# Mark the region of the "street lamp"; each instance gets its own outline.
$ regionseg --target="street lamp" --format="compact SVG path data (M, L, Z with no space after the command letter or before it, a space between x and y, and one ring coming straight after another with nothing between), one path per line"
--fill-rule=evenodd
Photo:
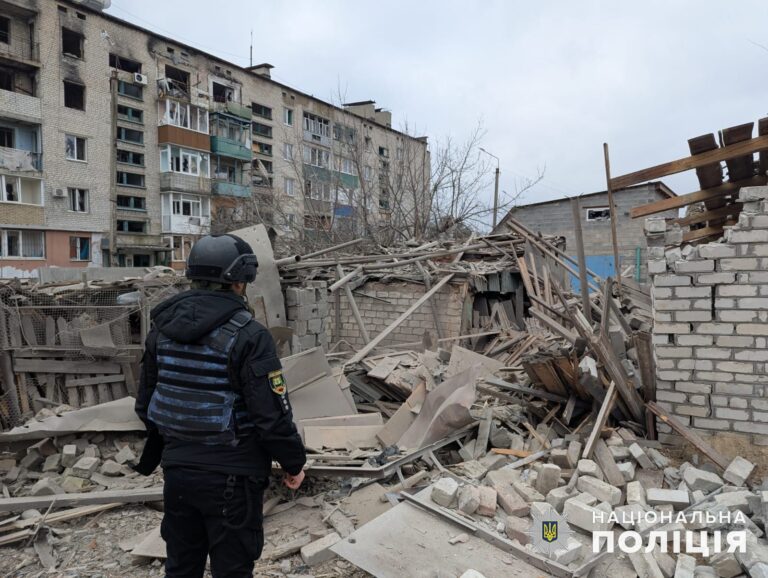
M493 228L495 228L497 224L498 208L499 192L500 166L500 159L495 155L480 147L479 150L484 153L492 157L496 160L497 164L495 171L495 184L494 193L493 216Z

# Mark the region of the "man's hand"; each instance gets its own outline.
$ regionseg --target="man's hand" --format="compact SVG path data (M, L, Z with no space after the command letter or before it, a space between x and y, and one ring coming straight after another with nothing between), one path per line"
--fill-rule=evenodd
M299 488L303 481L305 477L304 471L301 471L295 476L285 473L283 484L290 489L295 490Z

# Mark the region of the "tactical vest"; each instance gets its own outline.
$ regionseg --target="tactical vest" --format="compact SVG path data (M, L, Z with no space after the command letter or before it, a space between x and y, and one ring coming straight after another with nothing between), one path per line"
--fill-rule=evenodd
M148 417L156 425L163 436L210 445L236 445L251 432L254 427L242 396L231 383L229 369L229 356L239 332L253 318L249 311L239 311L226 323L220 326L195 343L188 344L176 342L160 334L157 345L158 379L148 409Z

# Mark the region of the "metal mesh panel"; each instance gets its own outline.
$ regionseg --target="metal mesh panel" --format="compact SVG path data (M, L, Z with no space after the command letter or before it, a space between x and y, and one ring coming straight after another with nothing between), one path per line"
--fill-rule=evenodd
M76 407L88 406L135 394L144 339L149 328L149 311L158 303L186 288L188 280L172 275L143 280L100 285L79 283L64 285L35 286L12 282L0 285L0 421L4 428L20 423L24 417L45 407L52 408L64 404Z

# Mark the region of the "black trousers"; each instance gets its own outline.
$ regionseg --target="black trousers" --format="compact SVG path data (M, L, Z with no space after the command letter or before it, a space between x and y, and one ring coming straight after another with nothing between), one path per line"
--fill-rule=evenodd
M217 578L252 577L254 561L260 557L263 545L262 509L263 493L268 481L240 476L234 478L234 486L227 492L229 475L182 467L169 467L164 470L164 516L161 526L161 534L167 545L166 576L170 578L198 578L203 576L207 557L210 556L212 577Z

